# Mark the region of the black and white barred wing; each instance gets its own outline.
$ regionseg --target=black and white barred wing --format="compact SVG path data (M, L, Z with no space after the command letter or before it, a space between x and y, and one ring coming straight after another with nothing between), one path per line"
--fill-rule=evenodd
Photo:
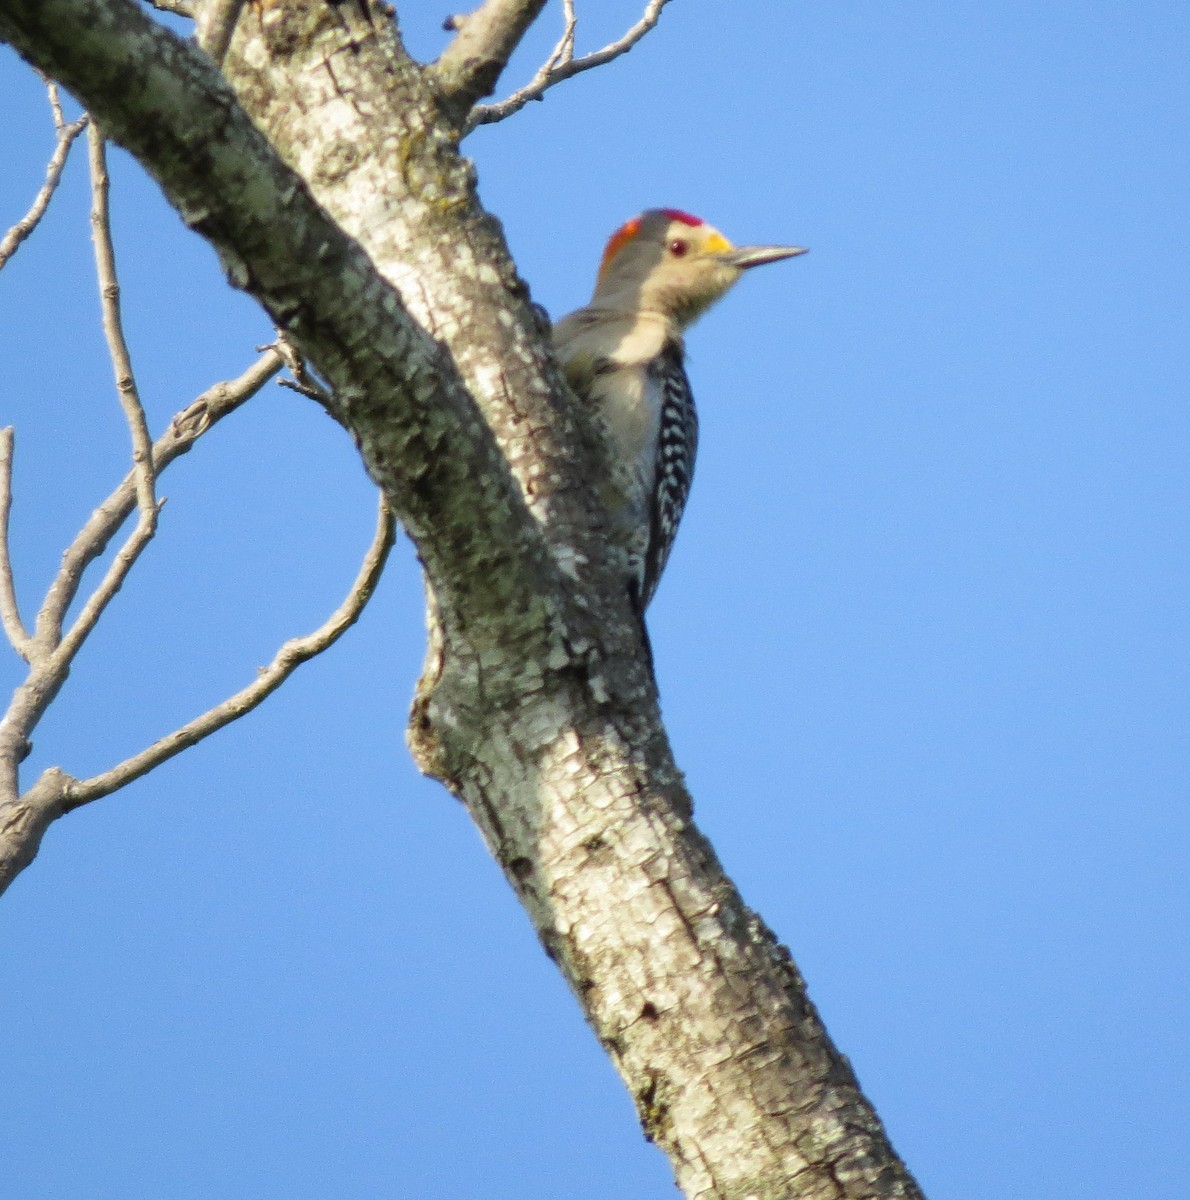
M687 502L692 481L698 442L698 418L691 389L683 364L683 354L680 346L670 343L649 368L661 393L661 407L657 446L651 524L643 584L642 608L651 600L667 561Z

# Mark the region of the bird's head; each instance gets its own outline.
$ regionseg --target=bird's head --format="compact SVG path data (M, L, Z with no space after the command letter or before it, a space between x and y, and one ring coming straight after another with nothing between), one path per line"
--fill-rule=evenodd
M805 248L792 246L734 246L719 231L698 218L676 209L651 209L625 223L608 241L600 266L593 306L618 310L658 312L684 329L728 291L746 269L805 253Z

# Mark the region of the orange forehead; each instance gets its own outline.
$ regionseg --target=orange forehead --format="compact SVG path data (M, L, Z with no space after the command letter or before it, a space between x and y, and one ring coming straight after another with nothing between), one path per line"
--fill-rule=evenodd
M642 225L642 217L635 217L627 222L615 231L607 243L600 264L599 273L602 274L606 267L625 245L636 237Z

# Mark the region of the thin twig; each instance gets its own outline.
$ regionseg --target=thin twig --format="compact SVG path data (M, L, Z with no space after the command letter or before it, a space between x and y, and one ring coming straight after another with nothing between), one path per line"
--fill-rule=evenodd
M573 61L575 40L578 21L574 6L574 0L563 0L564 31L543 65L538 71L530 85L540 80L548 80L557 69ZM541 90L549 86L547 81Z
M344 414L333 393L316 378L299 352L283 331L278 330L275 344L291 374L291 379L282 378L278 382L280 386L294 391L318 403L333 420L347 428Z
M48 653L58 646L65 614L77 594L86 568L101 554L137 505L137 474L133 470L93 513L63 555L62 563L38 614L34 641ZM215 384L174 417L168 430L155 442L152 453L156 474L160 475L172 461L188 451L205 432L256 394L283 366L282 354L270 347L252 366L236 379Z
M45 180L26 215L9 229L0 243L0 270L30 235L41 221L58 186L69 154L74 142L87 126L88 118L85 114L75 121L68 124L64 121L56 86L50 82L48 86L49 99L57 137L56 146L47 167Z
M540 100L549 88L575 75L605 64L628 52L658 23L661 12L669 0L648 0L641 19L619 39L596 51L577 59L573 57L574 31L577 23L572 0L563 0L565 31L549 57L528 84L502 101L489 105L478 105L473 109L464 129L465 134L479 125L498 122L514 114L531 101Z
M204 739L255 708L282 685L300 665L333 645L358 618L374 592L395 539L395 519L382 494L374 538L348 595L327 621L311 634L285 641L270 664L261 670L253 682L220 704L106 772L70 786L63 811L70 811L113 792L147 773L176 754Z
M91 223L102 312L102 324L112 363L119 398L132 439L134 469L137 481L137 497L142 522L149 526L147 541L155 530L157 508L152 440L136 383L129 351L123 331L119 288L111 230L109 201L110 183L106 162L105 138L93 123L88 130L88 146L92 183Z
M0 429L0 617L6 634L15 651L28 663L30 656L29 646L30 638L20 616L9 544L9 519L12 495L12 472L14 433L11 427Z
M564 33L555 51L558 57L556 61L573 61L574 46L577 24L577 17L574 6L574 0L563 0Z
M325 388L307 371L303 370L299 375L296 371L292 379L283 378L278 381L279 386L293 391L309 399L313 400L325 409L330 415L335 416L333 395Z
M245 0L204 0L197 14L197 41L217 65L221 67L232 40L239 17L244 6Z

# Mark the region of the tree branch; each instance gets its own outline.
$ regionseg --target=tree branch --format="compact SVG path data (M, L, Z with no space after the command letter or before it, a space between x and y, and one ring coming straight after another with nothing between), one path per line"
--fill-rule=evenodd
M12 494L12 469L14 442L14 430L10 427L0 429L0 621L14 650L28 663L30 655L29 646L30 638L20 616L9 544L9 522Z
M466 122L463 132L469 132L479 125L498 122L514 114L531 101L540 100L547 90L559 83L578 74L605 64L627 53L658 23L662 10L670 0L648 0L641 19L619 39L596 51L577 59L573 57L575 31L577 23L572 0L564 0L564 33L549 57L528 84L496 104L475 106Z
M110 221L110 179L107 169L104 136L93 123L88 130L88 148L92 185L91 224L102 313L102 325L114 372L118 396L131 434L138 506L142 521L147 527L146 541L155 533L157 509L152 440L148 427L123 329L120 295Z
M299 666L332 646L358 619L375 590L395 539L395 520L385 498L381 494L376 532L352 587L342 603L318 629L308 635L286 640L267 667L262 668L252 683L192 721L104 773L68 785L63 811L69 812L124 787L187 748L194 745L256 708L285 682Z
M308 635L287 640L252 683L192 721L104 773L79 782L56 767L47 769L32 787L19 799L10 790L7 771L0 780L0 894L35 856L45 830L54 819L120 789L259 706L289 678L298 667L332 646L358 619L375 590L395 539L396 523L386 499L381 494L376 531L357 576L343 602L320 627Z
M511 55L547 0L485 0L481 7L469 14L450 18L447 26L456 29L456 36L446 48L432 68L442 94L450 108L461 120L480 97L491 94Z
M0 270L22 244L34 230L42 218L58 186L70 151L75 140L87 126L88 119L85 114L77 120L69 124L64 123L58 101L56 84L48 83L50 105L53 111L56 133L56 147L47 167L46 178L31 207L24 217L11 227L0 242Z
M92 184L91 223L102 312L102 323L122 408L130 430L133 449L133 477L139 520L64 638L60 632L67 604L51 605L56 592L52 586L38 619L34 653L49 672L64 679L75 656L156 531L159 506L156 498L152 440L137 389L129 352L123 333L118 282L110 230L109 184L103 135L92 122L87 134ZM81 581L81 571L72 594Z
M519 490L450 359L409 317L400 297L381 276L358 243L332 221L241 108L208 57L147 18L130 0L11 0L0 8L0 35L81 96L109 134L142 159L184 219L215 247L234 286L249 288L331 387L344 412L367 427L366 464L382 484L438 581L455 574L444 564L486 562L489 587L459 598L481 622L485 613L517 614L541 636L541 577L555 572ZM412 473L394 469L412 445L434 448ZM337 28L334 11L319 3L315 18ZM431 528L441 532L445 512L450 512L449 536L425 539ZM295 8L292 19L305 19L305 9Z
M37 620L37 642L52 649L58 644L65 614L76 595L87 567L104 552L109 542L137 505L138 475L134 469L94 512L64 553L61 566L47 593ZM157 476L179 456L187 452L201 435L256 394L283 366L282 357L276 349L270 348L237 379L215 384L174 417L169 428L153 445L152 459Z
M194 19L194 5L193 0L146 0L155 9L190 19Z
M130 571L153 536L156 528L156 511L150 521L142 515L124 544L115 555L103 577L85 602L76 619L47 658L47 665L51 664L65 675L74 659L108 605L123 585Z
M55 769L46 772L34 787L19 798L18 767L28 751L30 737L46 709L63 686L69 672L71 656L58 648L57 642L40 644L34 639L27 642L29 672L0 721L0 892L33 860L46 826L61 813L70 777ZM215 384L172 420L170 427L154 446L154 460L159 474L211 427L254 395L282 367L282 356L271 348L237 380ZM47 609L55 608L57 624L78 587L85 565L95 558L136 507L136 472L130 473L107 501L93 514L64 556L64 561L42 607L41 625Z

